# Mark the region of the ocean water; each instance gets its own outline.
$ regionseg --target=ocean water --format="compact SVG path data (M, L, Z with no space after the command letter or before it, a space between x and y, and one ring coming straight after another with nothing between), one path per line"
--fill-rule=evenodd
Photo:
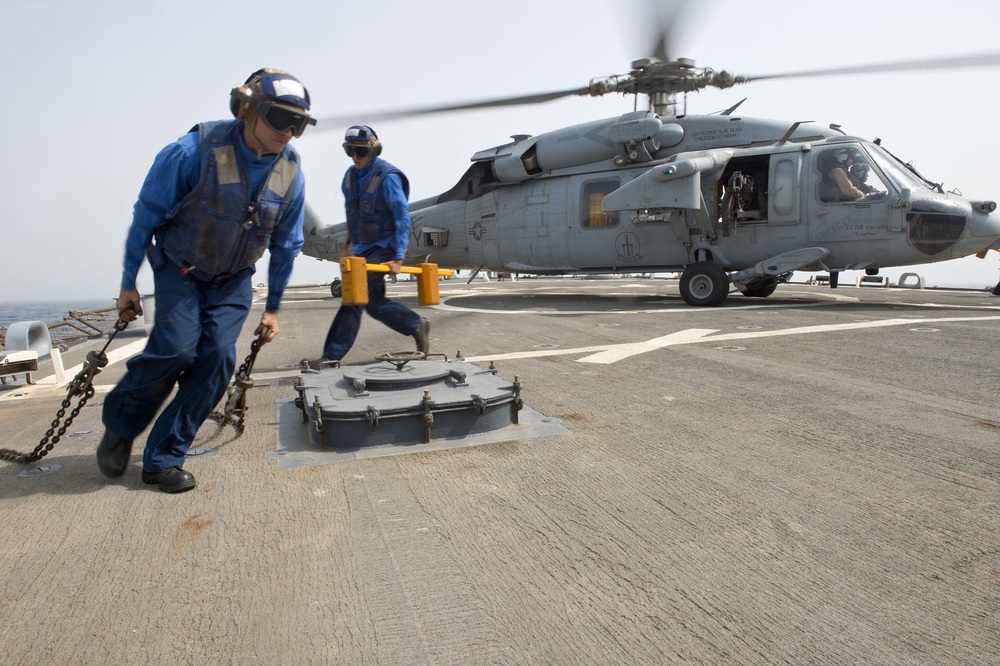
M69 315L70 310L83 312L99 310L115 306L115 300L111 298L100 299L65 301L61 300L45 301L34 301L0 302L0 327L7 327L14 322L25 321L41 321L48 325L60 322Z
M49 327L51 338L54 344L69 343L97 334L99 330L104 331L110 330L117 318L117 313L113 310L107 314L86 316L85 318L90 325L84 325L80 321L70 318L70 310L82 313L114 308L115 300L111 298L97 299L34 301L0 302L0 335L5 334L8 327L15 322L28 321L41 321ZM68 318L77 326L58 325Z

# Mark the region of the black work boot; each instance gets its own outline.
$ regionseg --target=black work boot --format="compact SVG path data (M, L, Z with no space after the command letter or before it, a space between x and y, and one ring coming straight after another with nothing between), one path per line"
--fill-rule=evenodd
M157 472L142 471L142 481L147 484L158 485L162 491L169 493L179 493L193 489L196 485L195 479L193 475L179 467L174 466Z
M111 478L119 477L126 471L134 440L121 438L107 429L96 451L97 464L102 474Z

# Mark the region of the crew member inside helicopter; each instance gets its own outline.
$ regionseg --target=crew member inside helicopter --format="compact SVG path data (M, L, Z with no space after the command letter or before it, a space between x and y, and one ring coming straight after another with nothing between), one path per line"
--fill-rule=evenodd
M879 190L868 183L868 178L870 170L870 165L862 156L856 155L851 162L848 173L850 180L855 187L866 195L870 196L880 194Z
M819 184L818 191L820 200L825 202L848 201L857 201L865 197L865 193L855 185L850 176L849 171L853 163L855 155L854 151L844 148L828 150L819 155L818 163L823 176Z
M767 220L767 170L752 167L741 169L729 168L722 180L724 190L720 204L720 212L724 235L728 235L733 222L754 222Z

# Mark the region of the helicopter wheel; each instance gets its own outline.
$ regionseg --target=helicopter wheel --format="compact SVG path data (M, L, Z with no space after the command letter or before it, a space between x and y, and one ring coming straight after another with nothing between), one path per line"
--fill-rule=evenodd
M745 296L765 298L773 294L777 287L779 282L778 277L768 276L763 278L760 283L751 287L749 286L740 292Z
M334 279L331 285L331 293L333 297L338 298L342 297L342 283L340 279Z
M680 288L681 296L688 305L713 307L721 304L728 297L729 281L727 273L718 265L710 261L701 261L688 266L683 272L680 279Z

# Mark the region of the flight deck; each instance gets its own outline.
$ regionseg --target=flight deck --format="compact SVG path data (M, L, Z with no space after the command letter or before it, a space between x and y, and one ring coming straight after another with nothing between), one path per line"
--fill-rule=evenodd
M396 446L389 456L342 455L309 441L308 424L294 403L302 358L316 358L338 304L327 285L289 288L280 315L280 335L257 354L242 435L234 427L205 424L185 466L198 479L196 490L172 497L140 482L142 438L123 478L106 480L95 467L102 399L144 341L140 330L114 340L95 393L51 452L36 465L0 464L0 517L6 527L0 609L0 663L146 663L169 653L176 664L819 663L993 664L1000 660L1000 381L995 362L1000 341L1000 298L983 291L781 284L768 299L731 294L720 308L686 306L674 280L621 277L466 281L460 276L440 283L441 304L420 310L431 321L431 349L469 372L494 368L500 394L518 381L518 398L556 429L532 437L501 436L469 446ZM33 383L0 386L0 447L30 451L44 435L64 398L42 361ZM342 363L351 377L381 354L410 348L413 342L366 317L356 345ZM308 464L289 464L281 430L295 418ZM68 376L102 340L90 340L62 353ZM416 281L388 285L389 296L417 307ZM263 302L261 293L237 349L248 355Z

